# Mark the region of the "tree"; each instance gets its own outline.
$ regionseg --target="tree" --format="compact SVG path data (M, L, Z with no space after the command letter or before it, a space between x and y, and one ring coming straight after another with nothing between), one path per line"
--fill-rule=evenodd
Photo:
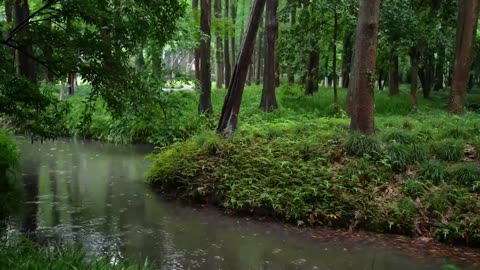
M217 28L216 35L216 41L215 45L216 55L216 87L218 88L222 88L223 82L223 46L222 39L220 33L220 32ZM214 9L215 13L214 13L217 23L220 21L222 12L222 0L214 0Z
M238 119L238 115L240 110L240 106L247 75L253 52L255 40L265 5L265 0L253 0L251 11L245 35L240 49L240 53L232 75L232 80L228 88L217 128L217 133L222 133L228 136L231 136L237 127Z
M36 75L36 64L32 58L33 54L33 46L24 40L17 40L18 45L15 51L16 64L17 68L17 73L31 81L32 83L36 83L37 80ZM23 28L23 32L26 32L28 27L25 22L28 22L30 15L30 11L29 4L28 0L15 0L13 9L14 13L14 25L15 29L19 29Z
M213 110L211 100L211 78L210 49L210 37L211 32L210 27L211 13L210 0L201 0L201 13L200 24L201 32L202 36L200 46L200 63L201 89L199 105L199 113L211 114Z
M374 132L374 89L378 27L380 0L360 0L360 5L355 42L355 54L353 63L351 83L349 89L351 93L351 110L349 111L351 118L350 130L354 131L358 131L363 133L370 134Z
M229 84L231 79L231 68L230 55L229 36L230 32L228 30L228 25L229 24L225 23L226 35L225 33L224 42L224 65L225 69L224 71L225 85L227 88ZM225 19L228 19L229 15L229 0L225 0Z
M465 96L468 83L471 60L472 49L474 44L476 33L478 18L479 0L458 0L458 9L457 30L456 39L455 58L452 83L450 98L449 111L452 113L463 113L464 110Z
M269 111L274 110L277 106L275 91L276 85L276 68L275 45L277 37L278 29L277 11L278 5L278 0L270 0L266 2L265 31L265 40L266 38L265 47L265 56L263 86L261 101L260 107L265 111Z
M199 82L201 77L200 72L200 48L195 48L194 55L195 74L195 79ZM197 11L198 13L198 4L199 0L192 0L192 8L194 12L195 15Z

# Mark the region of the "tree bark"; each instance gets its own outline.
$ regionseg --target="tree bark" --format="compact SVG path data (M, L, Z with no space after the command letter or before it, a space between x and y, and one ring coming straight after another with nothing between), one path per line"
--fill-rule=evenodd
M316 47L318 45L315 45L315 48L309 53L309 59L306 76L306 80L305 95L313 95L313 93L318 92L319 76L319 65L320 55L319 48Z
M252 0L252 7L247 28L243 40L238 59L233 72L232 79L227 91L217 129L217 133L222 133L228 136L231 136L237 127L238 117L242 97L248 70L253 52L255 39L259 26L265 4L265 0Z
M427 49L424 54L423 64L419 69L419 76L422 87L423 96L426 100L430 97L430 93L433 85L434 69L434 55L432 51L428 49Z
M456 43L454 68L450 98L449 111L456 114L464 112L465 96L468 83L470 66L471 64L471 56L476 34L478 16L479 0L459 0L458 3L457 36Z
M231 65L230 58L229 37L230 33L228 30L228 23L225 23L226 34L224 40L224 65L225 69L224 71L225 85L227 88L229 84L231 79ZM225 19L229 19L229 0L225 0Z
M33 54L33 49L32 44L25 44L25 41L20 41L17 39L18 48L15 52L17 70L17 74L21 75L33 83L37 83L36 76L36 68L35 63L31 57ZM18 27L26 21L30 15L30 11L29 7L28 0L15 0L13 9L14 13L14 27ZM25 26L22 30L17 33L17 35L28 31L28 26Z
M295 80L295 71L290 68L288 68L288 75L287 73L288 79L288 83L290 84L294 84ZM290 16L290 24L292 28L293 28L296 22L296 8L294 7L292 7L292 10Z
M353 62L352 76L349 89L352 95L351 104L351 112L350 110L351 120L350 129L353 131L358 131L365 134L370 134L374 133L374 91L376 60L377 40L380 0L360 0L360 5L355 44L355 56Z
M266 42L265 43L266 48L265 55L263 86L261 102L260 106L263 111L271 111L277 108L276 93L275 94L276 82L276 71L277 67L276 65L275 48L278 30L277 10L278 6L278 0L268 0L266 4L265 35Z
M417 92L418 79L419 61L419 54L417 48L413 47L410 50L411 73L411 81L410 98L410 102L412 110L415 111L417 110L417 96L416 98Z
M445 68L445 51L443 47L438 53L438 57L436 63L435 71L435 75L434 90L438 91L444 88Z
M398 53L396 50L392 50L391 54L389 72L389 96L394 96L399 94L399 58Z
M196 47L194 51L195 58L194 62L195 68L195 79L199 82L201 81L200 68L200 61L201 51L200 47ZM192 0L192 8L194 12L198 12L198 4L199 0ZM201 45L201 42L200 43Z
M201 0L201 13L200 24L201 30L203 37L200 44L200 64L201 90L199 104L199 113L204 113L210 115L213 111L211 100L211 69L210 56L211 50L210 46L211 34L210 26L211 14L211 4L210 0Z
M222 45L223 45L221 37L217 33L216 38L216 47L215 45L216 53L216 87L219 89L223 87L223 50ZM218 20L221 18L222 10L221 0L215 0L214 6L215 14L214 14L216 19Z
M5 17L7 24L8 22L8 26L5 30L4 35L4 39L6 40L8 39L10 35L12 30L11 25L13 22L13 4L12 0L6 0L5 3ZM6 51L9 52L9 53L12 58L12 64L15 58L15 52L14 50L10 48L6 48Z
M74 73L69 73L68 76L68 87L69 95L73 96L75 93L75 88L76 74Z
M236 30L237 9L236 6L237 0L231 0L231 15L233 26L231 36L231 55L232 55L231 59L231 63L234 63L236 60L236 47L237 49L236 42L236 36L235 38L236 33L235 28ZM225 86L228 87L228 86L229 85ZM231 73L230 76L231 78Z

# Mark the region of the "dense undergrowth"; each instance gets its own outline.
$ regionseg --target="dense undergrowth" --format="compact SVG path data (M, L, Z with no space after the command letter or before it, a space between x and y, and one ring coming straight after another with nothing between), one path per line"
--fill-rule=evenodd
M21 240L23 241L7 242L0 244L0 269L7 269L32 270L39 269L59 270L72 269L106 270L112 269L133 270L148 269L147 266L138 266L120 262L114 263L106 258L94 259L88 258L84 252L76 250L57 247L53 246L45 247L37 245L28 240Z
M0 185L6 183L8 176L7 174L17 168L19 160L18 152L16 146L12 141L12 140L8 138L5 132L0 128Z
M445 109L447 97L446 93L437 93L429 100L419 100L419 111L411 114L406 93L392 98L381 92L376 97L376 136L370 137L348 133L348 117L334 111L330 103L331 94L325 89L313 97L303 97L300 87L279 88L280 109L270 114L261 113L258 109L259 92L257 88L247 89L240 117L241 125L233 138L226 140L209 131L201 131L190 139L162 148L152 156L153 162L148 181L163 191L189 201L212 203L235 211L271 215L292 223L363 229L435 238L450 242L460 241L480 245L480 114L473 112L458 116L447 114ZM479 103L479 94L471 94L469 103Z

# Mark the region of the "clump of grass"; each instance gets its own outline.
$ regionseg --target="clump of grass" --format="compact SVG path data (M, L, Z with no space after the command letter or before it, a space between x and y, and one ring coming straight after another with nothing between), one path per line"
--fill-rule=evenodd
M379 141L375 137L371 136L364 135L357 133L352 133L348 138L345 145L345 149L348 155L360 157L366 157L364 156L373 157L378 157L381 152L381 146Z
M394 171L401 172L406 170L409 163L409 152L407 146L398 144L392 144L386 148L386 152L388 159L389 162L391 166Z
M451 162L456 162L461 160L464 156L464 142L459 140L447 139L442 141L432 144L432 151L435 156L440 160Z
M420 163L426 160L427 152L424 146L420 144L413 144L408 146L409 160L412 163Z
M118 261L113 265L110 259L104 258L91 259L87 257L85 252L68 248L64 248L55 246L43 247L37 245L28 240L13 241L0 244L0 264L2 269L48 269L52 270L75 269L110 270L142 270L151 269L146 262L144 265L134 265L127 262Z
M451 173L452 174L452 178L459 183L468 187L472 187L475 183L475 182L480 181L480 169L478 165L476 164L467 163L465 164L461 164L455 167Z
M472 134L463 129L458 127L454 127L446 131L444 135L442 136L445 138L461 139L466 140L470 138Z
M400 144L412 144L416 142L417 138L410 132L403 130L393 130L384 135L384 140L387 142L392 142Z
M423 163L421 166L420 174L424 179L433 181L433 183L438 184L441 182L446 180L447 174L447 169L446 165L441 163L437 161L431 161L429 162Z
M420 197L424 194L427 188L425 184L425 183L415 179L408 179L402 183L402 192L406 195L410 197L416 199L414 198Z

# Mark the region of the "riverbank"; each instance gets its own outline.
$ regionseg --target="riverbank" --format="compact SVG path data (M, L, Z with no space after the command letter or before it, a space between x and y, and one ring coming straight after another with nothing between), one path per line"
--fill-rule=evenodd
M272 114L258 114L252 117L249 105L241 114L241 127L231 140L226 140L211 132L203 132L188 140L160 149L158 153L151 156L153 164L149 172L148 182L165 193L190 202L208 203L225 208L234 213L248 213L275 217L292 224L368 230L374 232L393 233L452 243L464 243L475 246L480 244L480 136L479 114L474 112L459 116L452 116L443 111L442 98L435 97L419 106L419 112L413 114L401 113L409 99L391 98L390 103L378 104L376 122L377 134L372 138L348 133L348 119L339 115L314 117L318 114L308 99L283 92L283 103L287 106ZM293 118L289 109L297 112Z

